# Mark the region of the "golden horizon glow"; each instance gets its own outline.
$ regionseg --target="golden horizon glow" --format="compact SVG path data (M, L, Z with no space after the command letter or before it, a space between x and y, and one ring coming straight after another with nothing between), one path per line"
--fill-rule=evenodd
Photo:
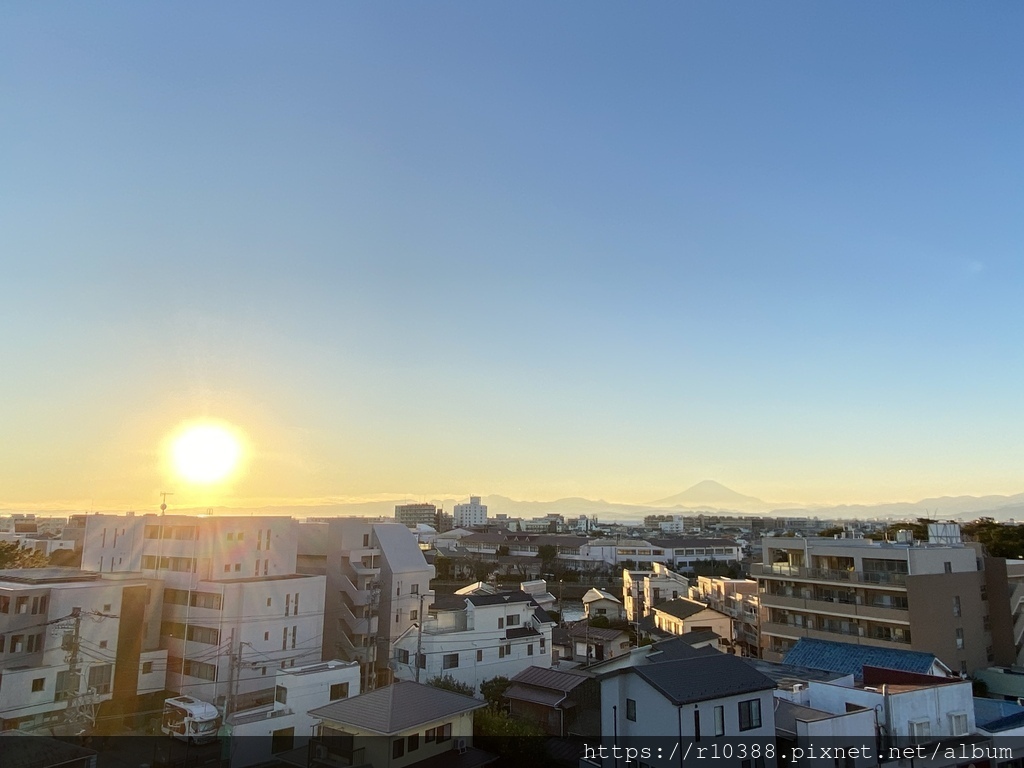
M207 485L223 482L238 470L242 457L242 441L232 428L226 425L214 422L205 422L188 425L181 430L173 440L170 447L170 458L176 475L189 483Z

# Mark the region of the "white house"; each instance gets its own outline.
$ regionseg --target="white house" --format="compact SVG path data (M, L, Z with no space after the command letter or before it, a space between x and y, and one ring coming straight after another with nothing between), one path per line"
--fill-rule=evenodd
M410 628L395 641L392 663L396 679L425 682L436 677L449 676L472 687L477 693L481 682L497 676L512 677L530 666L551 667L551 633L554 623L526 592L469 595L461 598L462 608L432 611L420 625Z
M610 620L618 620L626 617L622 601L610 593L596 588L591 588L584 595L582 599L586 618L590 619L600 616L606 617Z

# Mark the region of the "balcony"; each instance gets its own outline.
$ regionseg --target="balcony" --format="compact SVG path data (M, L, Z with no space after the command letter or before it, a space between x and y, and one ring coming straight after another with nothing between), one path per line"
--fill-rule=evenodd
M349 637L345 634L341 633L336 643L336 649L345 661L356 661L362 663L368 663L373 661L375 657L373 646L363 647L354 645Z
M344 622L347 627L349 634L362 635L367 635L376 634L377 630L377 616L373 615L368 617L357 617L348 607L343 601L339 605L339 618Z
M873 572L811 568L775 563L777 564L755 564L751 566L751 575L756 578L780 578L807 581L818 581L845 584L854 583L886 588L905 589L907 574L887 571Z
M763 622L761 626L761 635L776 635L796 639L802 637L892 648L905 648L910 644L910 640L900 640L893 637L884 638L878 637L871 637L866 634L860 634L864 629L859 627L846 629L836 628L815 628L780 622Z
M364 606L371 602L372 596L372 590L366 589L359 589L356 585L346 574L342 573L339 578L341 590L355 606Z
M883 606L858 604L853 602L795 597L765 592L761 594L761 605L765 608L779 608L803 610L808 612L875 619L904 624L909 624L909 610Z

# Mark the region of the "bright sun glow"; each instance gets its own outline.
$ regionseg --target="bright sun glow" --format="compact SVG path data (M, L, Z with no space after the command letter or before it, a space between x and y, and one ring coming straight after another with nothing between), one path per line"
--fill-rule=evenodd
M238 466L242 451L239 439L226 427L214 424L202 424L188 427L173 441L171 451L174 466L179 476L189 482L203 484L215 483L226 479Z

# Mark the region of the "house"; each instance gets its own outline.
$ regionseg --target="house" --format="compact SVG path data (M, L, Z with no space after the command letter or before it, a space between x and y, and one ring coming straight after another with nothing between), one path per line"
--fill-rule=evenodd
M511 678L511 684L502 696L508 703L510 715L537 724L549 735L564 738L571 734L584 737L595 737L599 735L599 685L593 675L574 670L558 670L539 667L530 667Z
M396 679L425 682L436 677L449 676L479 691L481 682L499 676L512 677L530 666L551 666L552 620L537 604L532 596L521 590L488 594L460 595L449 601L438 601L424 619L395 639L392 666Z
M582 599L586 618L590 619L601 616L613 621L625 618L625 611L621 600L610 593L596 588L591 588L584 595Z
M660 736L670 736L681 741L723 737L773 740L775 735L774 696L775 683L731 654L707 653L691 657L627 667L600 677L602 745L609 746ZM611 767L615 762L610 756L603 761L591 750L584 754L589 762Z
M268 763L277 755L289 752L305 756L309 742L319 721L309 714L310 710L360 694L360 667L358 662L332 661L276 670L273 700L267 704L231 713L228 722L233 737L230 768L239 768Z
M320 721L312 750L312 766L369 765L380 767L403 768L407 766L459 768L476 768L495 762L498 756L473 748L473 712L485 706L483 701L434 687L401 680L359 696L334 702L311 710L309 714Z
M731 617L713 609L702 603L684 598L679 598L654 605L652 609L656 626L663 631L676 635L680 635L694 631L711 631L730 642L733 634Z
M578 663L587 664L614 658L618 656L628 654L631 646L631 640L628 631L622 629L594 627L584 620L575 624L569 628L568 633L572 649L572 659Z

